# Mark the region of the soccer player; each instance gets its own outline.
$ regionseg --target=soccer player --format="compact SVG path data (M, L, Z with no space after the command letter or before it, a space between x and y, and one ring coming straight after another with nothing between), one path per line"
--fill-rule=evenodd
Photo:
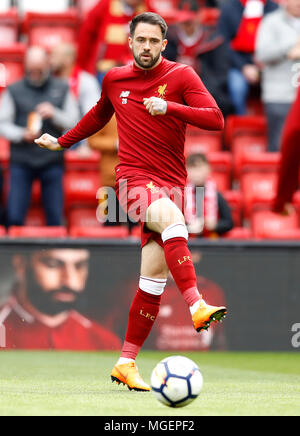
M111 377L114 382L127 384L130 390L150 391L150 387L142 379L135 364L136 356L150 332L159 311L161 297L170 271L191 313L193 325L197 331L208 328L211 322L220 320L226 315L226 308L211 306L205 303L197 287L197 279L187 242L188 234L183 212L183 206L168 195L174 188L183 193L186 182L186 172L184 154L185 131L187 123L207 130L222 130L224 125L223 116L215 101L205 88L200 78L191 67L168 61L161 56L166 46L167 25L159 15L148 12L137 16L131 21L129 43L134 59L133 63L123 67L114 68L107 73L104 79L101 98L97 104L74 128L58 139L45 134L35 142L40 146L52 150L62 150L102 129L115 112L118 125L120 163L116 168L116 190L120 203L130 216L130 209L135 201L133 193L137 189L140 194L140 219L142 227L141 273L138 290L130 308L128 326L120 358L112 370Z

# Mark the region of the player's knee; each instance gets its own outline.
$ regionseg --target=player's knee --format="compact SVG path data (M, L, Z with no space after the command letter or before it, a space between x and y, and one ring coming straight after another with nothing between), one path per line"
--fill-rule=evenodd
M147 211L147 227L151 230L161 233L168 227L173 224L178 223L185 224L185 220L183 214L176 204L168 198L163 198L156 201L150 205Z

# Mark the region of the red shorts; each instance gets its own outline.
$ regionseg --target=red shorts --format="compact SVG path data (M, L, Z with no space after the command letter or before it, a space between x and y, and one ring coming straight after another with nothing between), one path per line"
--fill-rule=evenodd
M146 222L146 212L149 206L155 201L161 198L169 198L179 207L182 212L184 211L184 189L181 187L176 187L168 182L165 181L156 176L136 175L125 176L125 174L120 174L121 172L116 174L118 175L116 183L116 194L123 211L128 215L130 219L141 224L141 247L145 246L150 240L155 240L160 246L164 246L160 234L147 229Z

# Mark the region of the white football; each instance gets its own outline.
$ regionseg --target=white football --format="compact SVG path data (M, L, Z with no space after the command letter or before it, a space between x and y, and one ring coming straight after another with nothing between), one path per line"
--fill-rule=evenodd
M152 391L157 400L170 407L182 407L192 402L201 392L203 384L203 378L199 368L195 362L188 358L183 356L172 356L164 359L156 365L152 372L151 379L151 385Z

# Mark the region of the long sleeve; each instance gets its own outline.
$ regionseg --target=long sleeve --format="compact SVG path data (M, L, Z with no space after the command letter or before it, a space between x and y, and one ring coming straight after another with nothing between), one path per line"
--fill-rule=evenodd
M107 75L103 82L102 92L101 97L97 104L82 118L76 126L64 135L57 139L59 143L63 148L69 148L76 143L93 135L103 128L110 120L114 113L114 109L107 95L106 91Z
M1 96L0 115L0 135L13 142L18 142L22 141L23 135L26 128L19 126L14 123L15 117L15 105L10 93L7 89Z
M298 187L300 162L300 87L299 89L297 98L291 109L286 121L282 137L281 154L281 160L279 172L278 184L274 207L274 210L278 212L282 212L285 204L291 202L294 193Z
M186 105L173 102L168 102L167 110L167 114L175 117L187 123L206 130L222 130L224 127L224 119L221 111L217 105L214 99L205 87L201 79L191 67L187 67L185 70L184 79L184 85L183 94Z

